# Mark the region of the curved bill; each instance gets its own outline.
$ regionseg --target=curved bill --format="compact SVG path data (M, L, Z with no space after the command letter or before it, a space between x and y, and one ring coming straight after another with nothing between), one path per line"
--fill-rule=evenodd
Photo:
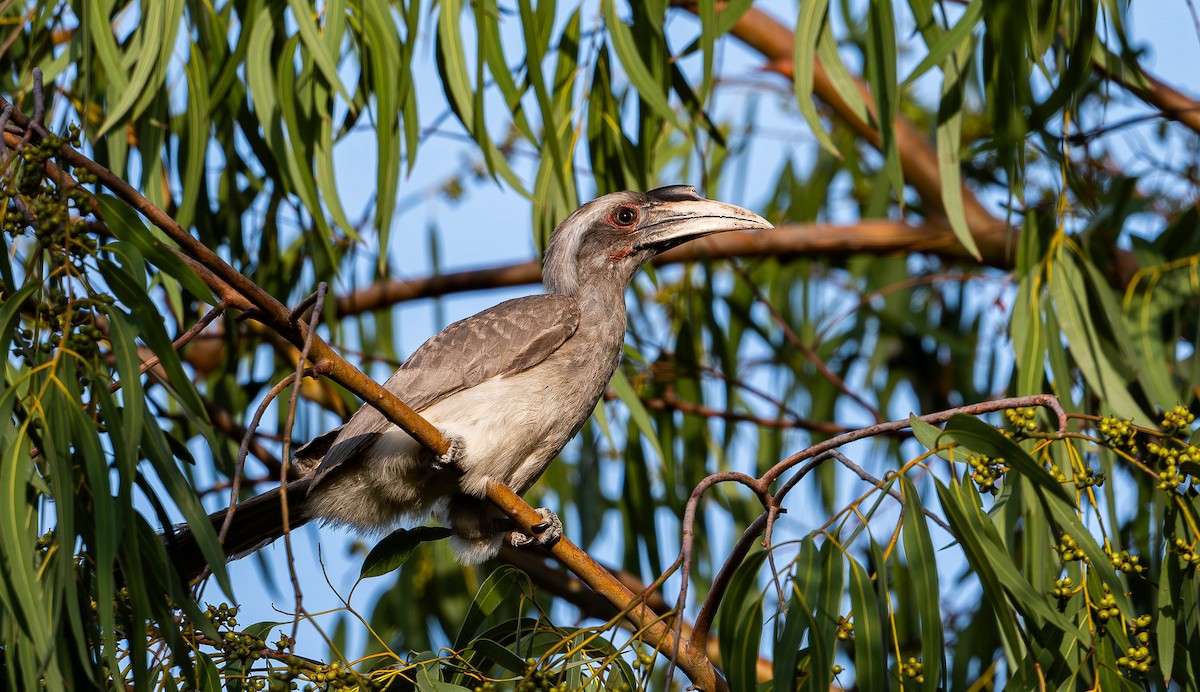
M700 197L691 186L678 185L654 190L648 193L653 200L645 211L646 216L640 225L641 236L633 245L637 248L652 248L659 252L700 237L728 231L769 229L774 227L761 216L739 206Z

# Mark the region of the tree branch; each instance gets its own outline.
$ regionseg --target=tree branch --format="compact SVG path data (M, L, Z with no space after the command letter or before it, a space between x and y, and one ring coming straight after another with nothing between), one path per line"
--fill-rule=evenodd
M563 536L549 548L550 553L593 590L623 612L636 629L649 637L657 648L676 653L680 666L698 688L710 691L728 689L702 647L697 648L677 638L672 628L645 603L645 597L634 593L625 585L568 539ZM532 526L543 521L542 517L510 489L501 483L490 481L487 487L487 497L509 515L528 536L533 534Z
M904 117L898 116L893 124L893 134L905 182L916 190L932 214L931 221L945 216L936 151L926 136ZM750 6L731 28L730 33L768 60L766 68L791 80L795 69L793 62L795 39L794 32L761 10ZM987 210L969 187L964 184L961 193L965 218L985 263L994 266L1009 267L1014 263L1019 232ZM814 74L813 93L831 108L851 129L877 149L882 147L882 136L876 128L856 115L854 111L841 97L820 60L816 58L812 67ZM1179 121L1192 126L1183 116L1189 115L1200 122L1200 111L1194 110L1198 104L1147 76L1153 88L1146 98ZM1112 279L1117 288L1126 286L1137 267L1137 261L1129 251L1114 249ZM874 101L865 82L856 78L855 85L862 94L870 112L874 114ZM677 6L696 12L696 0L673 0ZM962 255L966 254L951 233L950 241Z
M86 169L103 185L158 227L203 268L253 307L256 319L280 334L297 347L303 347L308 332L303 321L292 320L291 310L224 261L132 186L108 169L65 143L59 148L59 156L73 167ZM431 425L393 394L346 361L327 342L313 334L309 353L311 362L320 366L328 376L380 410L388 419L437 454L446 453L450 443ZM25 136L34 132L30 119L14 107L9 120L19 127L26 128ZM5 144L15 149L22 145L21 138L7 131L3 133ZM201 278L216 291L221 286L202 273ZM0 97L0 109L13 105Z
M781 225L773 229L751 233L731 232L706 237L668 251L652 260L656 267L705 259L820 256L863 254L883 255L929 253L951 260L974 260L956 240L949 226L939 221L915 225L893 220L873 219L850 224L813 223ZM534 259L514 264L442 274L414 279L381 281L339 298L336 303L338 317L347 317L386 308L397 303L470 291L535 284L541 281L541 267ZM1013 266L1005 254L985 254L984 263L1002 269ZM1009 229L1008 242L1016 244L1016 232Z
M1094 60L1093 64L1108 79L1122 86L1144 102L1158 109L1164 117L1181 124L1200 134L1200 103L1154 77L1143 70L1139 70L1139 75L1143 83L1124 77L1121 70L1112 70L1100 60Z
M799 479L825 459L837 457L829 453L853 441L910 428L911 420L904 419L876 424L833 437L790 456L774 465L758 478L735 472L721 472L708 475L697 484L685 506L680 553L676 563L682 565L682 583L677 608L681 608L685 600L694 538L693 524L701 497L708 489L719 483L734 481L751 488L763 503L764 511L743 533L719 572L695 624L695 628L688 643L694 651L702 648L721 601L727 582L748 553L758 535L765 530L769 532L775 516L781 511L783 500ZM978 415L989 412L1027 406L1042 406L1054 412L1059 427L1056 435L1066 434L1067 417L1057 398L1051 395L1033 395L988 401L920 416L921 420L931 424L944 422L956 415ZM786 471L809 459L809 464L774 494L768 490ZM859 477L871 478L863 471Z

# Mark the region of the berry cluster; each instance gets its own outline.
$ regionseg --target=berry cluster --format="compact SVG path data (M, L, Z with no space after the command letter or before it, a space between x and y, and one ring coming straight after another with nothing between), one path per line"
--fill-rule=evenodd
M1054 588L1050 594L1054 596L1059 600L1060 609L1065 607L1065 603L1075 592L1073 579L1068 576L1056 580Z
M1065 475L1057 465L1051 461L1049 461L1047 467L1047 472L1051 479L1058 483L1064 483L1068 480ZM1047 459L1049 456L1047 453Z
M1132 555L1126 550L1117 551L1111 550L1105 545L1105 551L1111 562L1113 567L1116 571L1139 574L1145 571L1145 566L1140 563L1140 558L1137 554Z
M516 692L566 692L569 688L566 682L559 679L562 675L539 669L537 660L533 658L527 658L523 680L514 688ZM633 664L638 667L646 666L653 662L653 658L648 654L642 653Z
M1110 619L1119 618L1120 614L1119 610L1116 606L1116 600L1105 584L1103 595L1092 607L1095 612L1095 616L1099 620L1102 628Z
M1188 432L1191 425L1195 420L1195 416L1185 407L1181 405L1177 405L1165 413L1160 425L1166 433L1170 435L1179 432Z
M1133 447L1136 443L1136 434L1131 421L1120 420L1113 416L1109 416L1102 419L1097 428L1103 439L1110 445L1116 447Z
M1171 544L1172 550L1179 555L1183 565L1196 565L1200 564L1200 553L1194 543L1190 544L1181 537L1175 537Z
M1106 474L1101 471L1095 471L1090 465L1084 464L1082 470L1076 474L1074 481L1078 489L1084 489L1103 485L1106 479Z
M854 635L854 625L848 616L840 616L836 632L836 636L839 641L846 641L852 639Z
M28 368L45 361L48 355L59 349L68 349L87 361L97 356L97 344L105 335L97 324L96 309L113 302L111 296L101 295L85 299L79 297L71 286L87 287L86 280L80 278L86 263L100 251L99 240L87 230L83 217L94 207L91 193L84 187L48 177L45 169L64 144L79 145L79 128L72 126L66 136L49 135L14 152L15 158L0 182L0 194L6 207L0 215L0 230L17 241L32 235L37 247L28 255L44 262L45 267L32 275L44 277L42 290L21 304L21 322L13 332L12 353ZM7 300L19 287L0 283L0 301ZM71 173L62 161L57 161L59 168Z
M112 298L108 296L98 296L93 299L77 300L58 287L51 286L45 293L41 301L29 299L22 305L23 319L26 326L14 329L11 348L13 355L21 359L27 368L42 362L45 356L60 348L66 349L89 361L98 354L98 343L105 335L98 325L94 309L89 309L99 304L111 304Z
M1135 428L1130 421L1122 421L1111 416L1103 418L1096 428L1104 441L1112 448L1145 462L1157 476L1157 489L1170 491L1182 488L1197 472L1197 466L1200 462L1200 448L1188 441L1195 416L1184 406L1178 405L1164 413L1160 423L1162 432Z
M1087 563L1088 561L1085 550L1079 545L1077 540L1068 534L1064 533L1060 538L1059 542L1056 547L1061 560L1064 564L1069 562L1076 561Z
M997 482L1002 479L1004 475L1008 470L1003 458L994 459L986 455L973 453L968 456L966 461L971 468L971 479L977 486L980 493L988 493L994 495L998 493Z
M1037 432L1038 426L1036 419L1037 410L1033 407L1020 407L1012 409L1006 409L1003 413L1015 431L1027 434Z
M0 193L8 203L8 213L3 215L2 231L15 238L31 230L42 249L49 252L55 265L67 260L76 267L81 267L83 259L98 252L98 242L94 237L82 231L82 215L94 205L91 193L80 185L60 185L46 176L46 164L56 157L64 144L80 146L80 129L72 124L66 137L51 134L35 144L30 144L16 151L17 165L9 167L5 180L0 183ZM91 177L80 175L79 182L92 182Z
M1162 489L1174 489L1184 484L1188 478L1187 472L1182 469L1181 465L1200 461L1200 448L1190 444L1185 446L1177 445L1161 445L1154 442L1148 442L1145 447L1149 460L1157 466L1159 482L1157 488Z
M1130 672L1145 673L1149 671L1154 659L1150 654L1149 646L1151 636L1147 629L1152 621L1152 615L1144 614L1130 621L1130 636L1137 643L1126 648L1125 655L1117 659L1118 665L1129 670Z
M923 661L915 657L910 657L900 664L901 673L905 677L910 679L919 684L924 683L925 679L923 673Z

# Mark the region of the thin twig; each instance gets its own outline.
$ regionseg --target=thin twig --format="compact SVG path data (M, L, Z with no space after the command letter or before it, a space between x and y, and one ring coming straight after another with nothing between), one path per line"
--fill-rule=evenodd
M702 649L694 649L688 642L677 637L669 626L659 620L659 616L644 603L642 597L634 593L564 536L549 547L549 552L598 594L619 608L629 608L629 618L635 627L644 631L646 635L658 644L658 648L678 652L680 661L686 663L685 670L695 685L704 690L719 692L728 689ZM522 531L531 532L533 525L542 522L542 517L502 482L491 481L488 485L488 497L516 522Z
M766 308L773 321L781 330L789 345L802 353L807 360L836 388L844 395L867 410L878 424L884 420L883 416L877 408L869 403L860 395L850 389L842 378L832 371L815 350L803 342L779 312L763 295L757 284L745 270L736 262L732 264L734 270L752 290L755 300Z
M693 625L691 640L692 646L698 648L703 647L714 620L717 609L725 594L734 574L766 527L768 515L765 511L757 517L742 533L719 572L714 578L708 594Z
M187 344L205 329L211 322L224 313L228 306L225 301L221 301L218 305L213 307L190 328L173 342L173 348L177 351ZM139 375L144 374L161 362L161 357L156 354L139 365ZM116 381L111 384L109 388L110 393L114 393L122 387L122 381Z
M304 343L296 363L295 381L297 385L292 388L283 434L283 449L281 454L280 493L283 527L283 535L289 570L295 597L295 616L293 622L292 639L296 638L301 615L303 595L295 568L295 557L290 535L290 526L289 505L287 499L287 479L290 461L290 443L299 397L301 375L323 310L327 287L326 282L320 282L315 293L292 310L292 315L299 315L309 305L315 306L310 319Z
M882 488L886 481L874 477L864 469L837 450L830 450L825 454L835 459L845 467L857 475L866 482L871 484L877 488ZM950 525L943 519L923 506L921 510L926 517L948 532L953 533ZM904 496L894 488L889 488L886 492L904 506Z
M752 489L763 504L764 512L747 528L718 573L718 579L725 580L740 566L758 533L771 531L778 510L783 499L807 474L830 458L837 459L865 480L881 487L884 482L877 480L835 450L840 446L862 439L898 431L911 427L911 419L904 419L876 424L840 435L812 446L779 462L757 479L734 471L711 474L700 481L689 498L683 518L681 547L678 561L682 566L682 582L676 608L681 611L686 598L694 533L695 515L700 498L708 489L721 482L736 481ZM1067 417L1056 397L1048 394L1000 399L947 410L917 417L928 423L942 423L956 415L979 415L1000 410L1032 406L1049 408L1056 413L1059 428L1056 437L1067 434ZM724 581L719 589L716 579L697 619L689 644L694 649L702 648L726 588ZM808 460L773 496L769 491L770 487L784 472ZM939 518L925 511L928 516L945 529L951 528Z
M312 375L314 368L305 368L301 373L290 373L273 386L264 397L247 427L246 432L239 449L231 486L230 504L218 535L219 541L223 543L233 519L238 503L246 456L248 455L249 442L252 437L268 407L281 392L302 376Z

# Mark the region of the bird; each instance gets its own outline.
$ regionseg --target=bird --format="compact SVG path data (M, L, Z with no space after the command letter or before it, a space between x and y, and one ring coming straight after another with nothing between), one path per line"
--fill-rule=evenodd
M621 190L584 203L552 231L543 259L543 293L509 300L445 327L416 350L383 385L448 437L451 451L438 456L369 406L362 406L344 423L296 450L293 465L303 477L239 503L223 544L228 560L247 555L284 535L282 503L286 496L289 529L314 520L372 535L433 516L449 528L452 548L463 564L479 563L496 555L507 535L514 545L549 544L561 537L562 524L550 509L537 510L543 521L527 536L485 497L488 481L500 481L519 494L525 493L588 420L620 363L626 331L625 288L641 267L657 254L694 239L725 231L770 229L772 224L745 208L701 197L691 185L670 185L645 192ZM208 566L185 525L166 538L181 575L194 579ZM215 529L222 525L227 509L208 516Z

